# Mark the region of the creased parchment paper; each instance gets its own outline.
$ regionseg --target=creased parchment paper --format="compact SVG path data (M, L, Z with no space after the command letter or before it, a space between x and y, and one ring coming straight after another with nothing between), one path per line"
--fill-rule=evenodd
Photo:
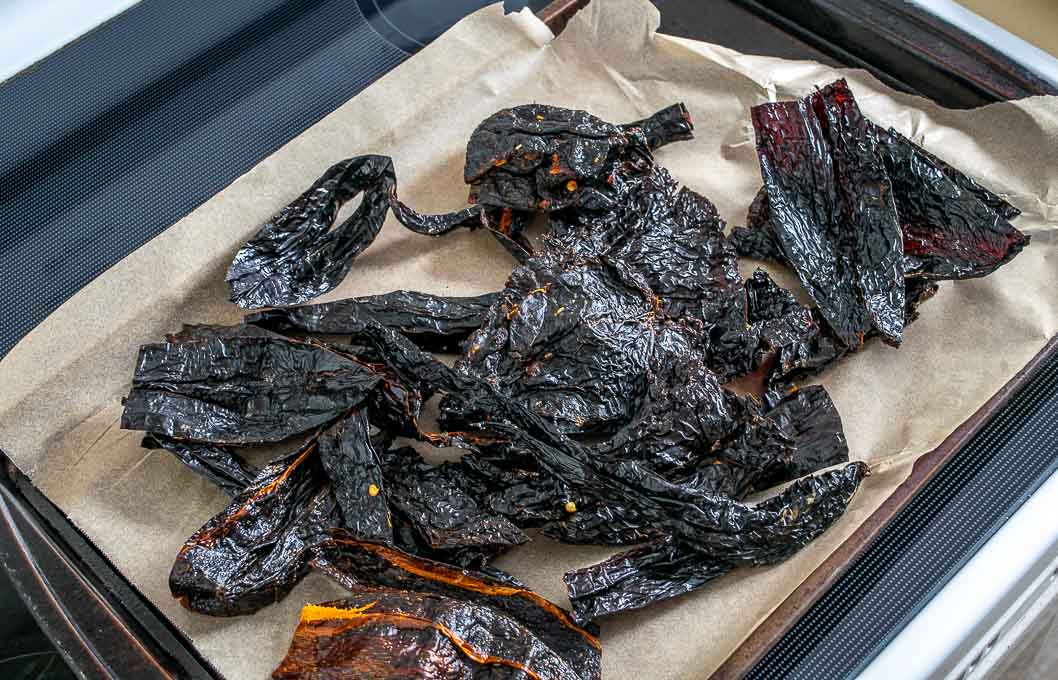
M170 597L166 581L172 561L185 538L225 505L225 497L164 453L140 449L140 434L119 430L120 399L128 388L137 348L188 322L234 323L241 315L227 300L224 273L236 249L267 219L338 159L370 152L393 156L403 199L421 211L442 211L463 207L462 163L466 141L477 122L502 107L533 101L583 109L617 123L640 118L675 101L685 101L696 125L696 139L662 148L657 157L677 179L713 200L729 224L739 224L760 181L748 108L771 98L792 98L844 74L867 115L904 133L1005 196L1025 212L1015 224L1032 235L1032 245L1011 263L986 279L943 284L897 352L874 342L823 378L843 417L853 456L876 465L847 516L824 536L780 567L740 571L686 597L603 623L604 665L607 677L703 678L906 478L912 459L934 447L1028 361L1058 329L1058 98L1036 98L957 113L890 90L860 71L839 72L819 64L746 56L724 48L656 34L658 11L645 0L595 0L555 39L529 14L505 16L498 4L473 14L404 64L294 140L184 219L98 278L47 319L0 363L0 445L27 474L194 643L204 656L230 679L266 677L286 651L302 604L341 596L341 590L321 576L309 576L286 600L251 617L217 619L187 613ZM390 219L378 240L358 259L346 281L324 300L404 288L451 294L472 294L500 289L515 263L487 234L463 232L437 239L411 234ZM567 547L540 539L503 557L499 564L553 600L567 604L560 578L565 570L600 560L608 549Z

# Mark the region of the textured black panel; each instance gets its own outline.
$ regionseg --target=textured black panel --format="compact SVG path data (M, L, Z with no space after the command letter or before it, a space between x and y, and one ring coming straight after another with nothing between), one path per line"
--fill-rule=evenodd
M276 0L235 0L223 3L146 0L0 87L0 110L5 112L0 132L0 306L4 311L0 348L1 355L55 307L112 264L192 210L267 155L406 58L407 53L385 41L365 19L354 1L284 2Z
M880 534L867 550L762 659L748 676L752 680L799 678L821 680L854 677L890 642L1047 478L1058 468L1054 423L1058 422L1058 354L1044 365L1030 383L953 457Z

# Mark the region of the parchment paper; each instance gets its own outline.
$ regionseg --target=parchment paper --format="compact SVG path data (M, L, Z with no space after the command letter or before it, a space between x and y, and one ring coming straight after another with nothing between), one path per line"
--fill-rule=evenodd
M336 160L370 151L394 157L402 198L421 211L461 208L467 192L460 179L465 142L477 122L501 107L533 101L586 109L614 122L633 121L677 100L685 101L696 124L696 139L661 149L657 158L682 182L712 199L728 223L739 224L760 181L747 109L771 98L796 97L844 74L866 113L881 125L891 125L1001 193L1026 212L1015 223L1034 237L1028 250L986 279L943 284L897 352L875 342L822 379L841 410L853 456L877 466L845 518L814 544L780 567L736 572L689 596L603 623L604 663L607 677L703 678L906 478L911 460L935 446L1029 360L1058 329L1058 277L1055 226L1058 218L1058 99L1036 98L959 113L889 90L861 71L839 72L819 64L745 56L721 47L655 34L659 13L645 0L595 0L553 42L547 29L530 14L504 16L498 4L470 16L417 55L267 159L204 205L94 281L47 319L0 363L0 446L228 678L264 678L286 651L301 604L341 596L340 589L318 575L308 578L286 600L251 617L216 619L187 613L169 596L166 576L183 540L226 503L222 495L166 454L139 448L140 434L119 430L120 399L127 390L137 348L188 322L235 322L241 315L228 301L223 275L238 245ZM485 233L461 233L437 239L410 234L390 219L377 242L360 257L346 281L324 300L405 288L452 294L472 294L499 289L515 263ZM607 549L565 547L541 539L504 557L499 564L558 603L567 603L559 576L566 570L602 559Z

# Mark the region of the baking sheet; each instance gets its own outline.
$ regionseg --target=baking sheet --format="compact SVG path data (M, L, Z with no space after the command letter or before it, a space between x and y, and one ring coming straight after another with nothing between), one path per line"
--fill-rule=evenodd
M446 211L464 206L462 163L466 139L479 121L499 108L532 101L586 109L616 123L637 119L677 100L686 102L696 126L696 140L665 147L656 155L678 180L712 199L728 223L739 224L760 181L748 108L769 99L801 96L820 84L845 75L868 117L897 129L976 177L1026 212L1014 224L1033 235L1031 247L986 279L942 284L897 351L876 343L829 372L823 380L841 411L853 457L870 461L875 468L844 519L813 544L779 567L738 571L689 596L603 622L604 669L607 677L704 678L907 477L913 459L934 447L1028 361L1058 329L1058 98L1035 98L968 111L947 111L921 99L892 92L861 71L838 71L819 64L741 55L725 48L657 34L658 12L647 0L595 0L556 38L530 13L505 16L499 4L482 9L267 159L203 206L96 279L24 339L0 364L0 446L158 608L192 639L201 653L230 679L266 677L287 649L302 604L341 596L341 589L319 576L309 576L286 600L251 617L214 619L185 612L168 594L167 577L173 559L186 537L226 504L224 496L163 452L140 449L140 434L119 429L120 399L127 391L137 348L188 322L231 323L241 315L227 300L224 272L238 246L336 160L367 152L393 156L402 198L421 211ZM321 300L407 288L447 294L473 294L499 289L515 263L487 234L463 232L437 239L412 234L390 219L378 240L359 259L344 283ZM559 545L542 538L501 558L499 564L553 600L566 605L561 573L605 558L611 549Z

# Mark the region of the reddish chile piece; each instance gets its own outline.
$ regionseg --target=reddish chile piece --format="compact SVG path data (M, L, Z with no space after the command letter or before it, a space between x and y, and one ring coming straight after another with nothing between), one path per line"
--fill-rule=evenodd
M784 253L794 266L801 282L841 341L848 346L857 346L871 325L866 310L858 301L854 284L854 271L828 233L838 200L833 164L825 133L809 102L799 100L760 105L751 110L762 174L770 200L773 224Z
M423 592L413 592L384 588L359 589L343 600L305 606L287 655L273 673L273 679L342 678L350 680L444 680L460 678L559 680L592 680L601 676L580 674L535 635L534 629L488 606Z
M903 324L903 286L900 253L900 231L885 169L874 155L875 143L848 90L839 83L804 100L763 104L751 110L762 174L769 198L773 226L786 258L794 265L801 281L842 343L848 347L859 347L867 333L876 328L887 341L898 344Z
M828 136L838 184L838 211L831 224L831 236L841 244L841 249L851 261L855 274L854 282L858 295L867 309L871 325L888 344L899 345L904 324L904 266L900 226L890 180L882 163L878 161L873 127L862 115L843 78L810 96L811 103Z
M974 278L987 275L1012 259L1029 243L1030 237L1012 226L1007 219L981 199L982 195L967 188L966 181L957 181L950 176L951 168L890 129L882 133L880 151L893 184L898 210L903 226L903 246L908 276L933 280ZM995 206L1002 210L1005 203Z
M905 277L937 280L971 278L987 275L1012 259L1029 243L1029 238L1008 222L1021 213L1018 209L965 174L895 131L867 122L867 134L877 139L876 150L891 182L902 234ZM761 188L750 207L746 227L735 227L730 239L740 255L790 265L784 253L773 223L772 210L766 187ZM845 87L842 80L811 96L814 101L821 101L824 93Z

